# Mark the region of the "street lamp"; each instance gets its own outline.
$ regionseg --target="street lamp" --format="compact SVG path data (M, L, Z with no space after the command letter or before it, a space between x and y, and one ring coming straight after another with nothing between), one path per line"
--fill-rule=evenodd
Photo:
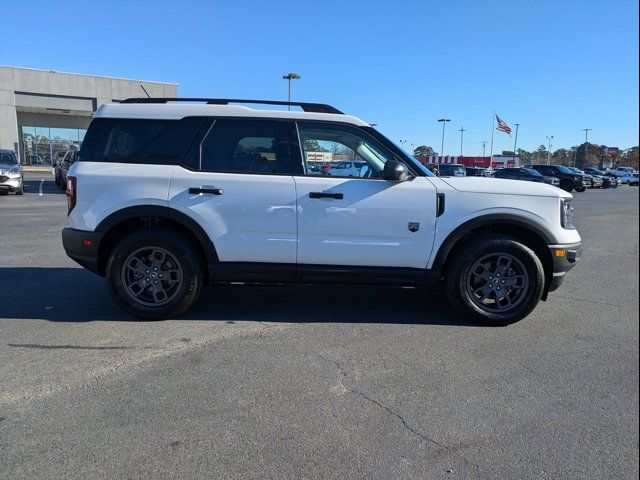
M461 132L460 149L460 157L464 156L463 155L463 136L465 131L468 131L462 127L459 130L460 134Z
M586 165L588 161L588 132L593 129L589 128L584 128L586 129L582 129L585 133L585 147L584 164Z
M442 137L441 148L440 157L442 158L444 155L444 143L445 131L445 127L446 123L451 121L452 120L446 118L442 118L437 120L438 122L442 122Z
M299 74L295 73L287 73L289 74L283 76L282 79L288 80L288 101L290 104L291 100L291 80L298 79L302 78ZM288 105L288 110L290 110L291 105Z
M552 147L551 141L554 137L553 135L551 136L546 136L546 137L548 140L548 156L547 154L548 160L548 164L550 164L551 156L551 145Z

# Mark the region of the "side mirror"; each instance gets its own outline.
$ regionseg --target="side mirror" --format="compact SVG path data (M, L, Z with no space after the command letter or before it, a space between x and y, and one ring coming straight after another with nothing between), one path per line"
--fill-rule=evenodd
M404 181L409 180L410 176L409 172L406 166L402 163L398 161L394 160L389 160L384 164L383 175L383 179L393 181Z

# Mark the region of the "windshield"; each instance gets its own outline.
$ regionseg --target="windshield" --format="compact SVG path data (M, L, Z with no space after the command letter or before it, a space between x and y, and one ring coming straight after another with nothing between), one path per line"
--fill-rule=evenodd
M416 159L409 153L404 149L394 142L385 136L384 136L377 130L371 127L364 127L363 130L370 132L376 137L383 139L389 144L395 148L396 152L393 153L398 153L402 154L402 159L408 163L414 168L425 174L426 176L433 177L437 176L432 172L430 171L428 167Z
M527 168L523 170L525 170L531 175L537 177L543 177L543 175L537 171L533 169L529 169Z
M561 165L557 165L557 169L561 172L567 174L573 174L576 173L572 171L572 170L565 166Z
M2 152L4 153L0 153L0 164L9 165L13 165L18 163L17 158L12 152L10 153Z

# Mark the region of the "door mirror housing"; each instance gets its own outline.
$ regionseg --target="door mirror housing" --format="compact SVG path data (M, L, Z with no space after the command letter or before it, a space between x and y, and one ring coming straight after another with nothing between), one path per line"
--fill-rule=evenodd
M406 166L402 163L398 161L394 160L389 160L384 164L383 175L383 179L393 181L406 181L410 179L410 174Z

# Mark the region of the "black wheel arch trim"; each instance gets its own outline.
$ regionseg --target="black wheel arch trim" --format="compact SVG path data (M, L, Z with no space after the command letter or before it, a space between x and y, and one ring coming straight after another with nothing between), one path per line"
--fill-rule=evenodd
M101 221L95 229L96 232L106 233L112 228L125 221L138 218L155 217L166 219L178 223L190 231L199 241L204 252L208 263L214 263L219 261L215 247L211 239L202 226L194 220L185 214L170 207L158 205L142 205L136 206L126 207L111 214Z
M438 250L431 269L442 269L449 254L459 240L472 231L483 226L494 226L497 224L501 224L518 227L529 230L535 233L545 241L548 245L558 243L557 239L547 228L532 220L518 215L510 214L489 214L474 218L466 222L459 226L450 233L442 243Z

